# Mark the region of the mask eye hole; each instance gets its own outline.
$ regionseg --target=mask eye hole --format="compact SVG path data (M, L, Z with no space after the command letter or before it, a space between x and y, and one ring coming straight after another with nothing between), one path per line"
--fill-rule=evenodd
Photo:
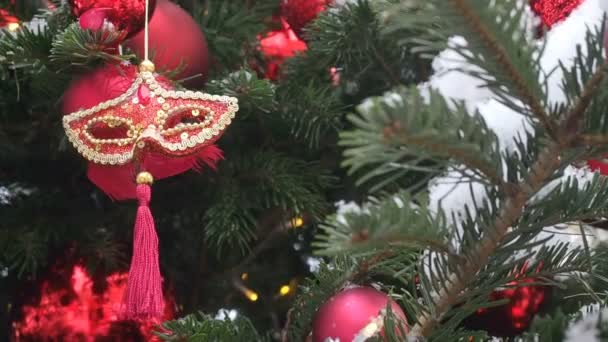
M211 124L213 117L213 111L207 108L201 107L190 108L172 113L168 117L164 126L165 128L165 133L169 134L186 129L201 128L209 126Z
M116 117L103 117L99 118L95 118L89 121L85 126L85 135L91 142L96 143L126 142L134 138L134 133L133 126L129 119L127 119Z

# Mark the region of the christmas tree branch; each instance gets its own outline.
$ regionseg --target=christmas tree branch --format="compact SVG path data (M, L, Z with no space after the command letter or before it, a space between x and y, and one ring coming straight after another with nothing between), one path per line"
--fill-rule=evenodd
M604 79L608 70L608 62L604 62L602 66L598 70L587 82L583 92L579 97L572 110L571 113L564 122L564 128L570 132L575 133L578 131L582 118L593 99L596 92Z
M578 126L598 87L597 86L603 78L606 71L606 67L600 67L586 85L577 102L569 111L559 131L569 133L563 137L560 142L552 142L546 147L532 167L526 180L515 187L513 192L503 201L504 205L494 222L493 227L471 252L465 253L466 263L456 262L456 270L449 276L446 284L435 296L436 300L434 304L433 314L424 313L419 316L416 324L408 334L411 339L428 336L452 306L458 302L463 292L486 265L501 243L503 239L524 213L525 206L532 198L550 179L554 173L561 165L560 158L565 148L578 138L579 132L570 129L570 125Z
M471 6L466 0L450 0L451 3L470 24L472 28L490 50L494 52L494 57L500 66L502 66L513 83L518 94L530 108L532 112L538 119L552 138L557 139L559 132L557 124L548 114L541 103L535 96L533 91L529 88L525 79L516 66L511 60L508 54L497 38L493 35L491 30L487 28Z

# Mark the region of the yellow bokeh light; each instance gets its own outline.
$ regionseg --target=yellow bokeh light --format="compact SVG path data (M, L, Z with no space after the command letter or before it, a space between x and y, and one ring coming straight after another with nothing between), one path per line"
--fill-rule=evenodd
M281 296L284 296L290 293L291 291L291 287L288 285L284 285L280 288L279 292Z
M20 24L16 22L11 22L13 23L8 23L7 28L11 31L15 31L19 29L20 28Z
M246 289L245 294L250 301L254 302L258 300L259 298L258 294L255 292L251 290L247 290Z
M304 219L300 217L296 217L291 220L291 224L293 228L299 228L303 226L304 226Z
M244 272L246 273L242 273L241 275L241 279L243 280L247 280L248 278L248 273Z

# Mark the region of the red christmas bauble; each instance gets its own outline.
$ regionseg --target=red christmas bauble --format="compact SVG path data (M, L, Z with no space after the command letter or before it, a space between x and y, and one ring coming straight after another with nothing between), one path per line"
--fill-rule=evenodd
M159 70L180 70L175 79L189 79L183 82L186 87L202 87L208 75L209 63L209 57L206 39L197 22L185 11L177 5L167 0L159 0L156 10L149 23L149 40L150 58ZM140 56L144 57L144 32L141 32L125 44Z
M530 4L533 10L541 19L544 25L549 28L567 18L573 10L577 8L584 0L530 0Z
M317 17L322 12L323 12L332 1L333 0L283 0L281 4L281 14L296 34L300 37L302 37L302 29Z
M143 29L145 22L145 0L69 0L74 16L85 19L81 21L81 26L86 29L101 29L105 20L112 24L118 31L124 31L127 38L133 36ZM156 0L149 0L149 17L152 17L156 4Z
M383 313L389 302L393 314L404 322L405 326L406 319L405 314L399 306L384 293L370 287L355 287L344 290L327 301L319 310L316 315L313 323L312 342L324 342L330 338L334 340L345 341L352 341L357 335L370 337L382 330L383 317Z
M81 76L71 82L63 97L63 113L71 113L81 109L94 107L96 105L110 99L120 96L125 90L129 88L136 74L136 68L132 66L107 65Z

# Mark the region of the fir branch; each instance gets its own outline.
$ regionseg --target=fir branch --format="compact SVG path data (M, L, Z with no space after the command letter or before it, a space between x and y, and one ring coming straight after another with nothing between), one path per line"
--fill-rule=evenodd
M580 99L568 112L560 128L562 132L570 132L561 139L562 144L555 142L549 144L539 156L523 183L516 187L517 191L504 199L502 209L486 235L473 250L464 252L469 263L454 263L456 269L451 273L433 301L433 311L420 314L416 324L408 334L408 337L415 338L428 336L452 306L460 300L462 293L475 278L479 271L487 265L493 255L502 243L510 228L516 224L520 217L524 214L525 206L532 198L551 178L554 172L560 168L562 162L560 158L564 152L564 146L568 146L577 139L578 131L570 131L567 125L578 124L590 103L589 99L597 90L597 80L605 71L603 67L599 67L587 83L581 94Z
M306 140L310 148L318 148L324 140L324 138L331 137L336 135L336 131L342 127L342 121L345 111L345 107L342 103L338 94L332 89L328 83L322 85L317 82L310 81L305 86L300 83L289 83L278 87L276 98L278 103L277 106L284 121L288 123L288 128L292 136L297 139Z
M227 318L222 320L200 313L186 316L177 320L168 321L163 323L161 331L155 331L154 334L164 341L189 341L198 342L228 340L234 342L267 341L270 339L260 336L249 319L240 315L234 320Z
M234 253L237 248L243 255L248 251L250 242L256 238L255 231L256 224L255 211L240 205L243 202L239 195L238 186L232 182L223 182L220 192L216 194L213 203L206 211L204 216L205 228L205 241L213 248L217 255L222 255L226 249Z
M406 249L414 250L426 246L441 252L451 254L447 242L448 231L446 218L441 212L434 214L419 200L412 199L408 193L398 195L390 196L377 204L358 213L350 213L345 215L343 219L331 218L329 222L321 226L323 233L318 241L313 243L320 255L336 254L389 246L399 246ZM402 224L407 221L407 225Z
M511 58L511 56L483 20L477 13L482 8L475 8L470 4L468 0L450 0L451 5L455 7L466 20L477 35L484 43L489 50L493 53L493 58L506 72L521 99L527 104L545 128L548 134L555 139L559 139L559 133L557 124L549 115L542 104L538 99L535 92L529 87L529 80L523 77L521 72ZM513 17L509 19L514 23Z
M457 167L464 164L483 181L500 187L504 186L501 163L500 147L496 136L486 125L484 120L478 113L471 115L463 104L455 103L452 107L436 92L431 90L427 102L415 87L386 95L359 106L360 115L352 115L348 117L355 126L355 130L341 133L340 145L346 147L344 164L351 174L366 171L359 179L359 184L383 177L383 179L372 189L376 190L384 186L394 179L408 175L412 171L423 171L430 175L437 174L449 166Z
M572 108L563 125L568 130L573 133L578 133L580 124L587 109L593 100L608 71L608 62L604 62L587 82L584 86L583 91Z
M411 5L399 3L383 12L388 32L399 32L410 30L421 33L407 40L414 51L427 54L431 52L437 53L447 48L459 54L462 60L479 68L457 69L481 80L485 86L495 93L499 101L515 111L535 118L554 140L559 138L558 124L546 109L546 76L540 66L539 59L544 49L532 43L532 35L527 32L531 28L527 21L526 4L518 0L509 0L488 2L484 0L433 0L417 4L422 8L417 13L409 13ZM449 37L460 36L465 37L466 43L447 44ZM436 18L441 18L442 22L437 22Z
M553 187L553 189L547 189L547 193L533 198L526 206L525 212L519 222L519 226L526 229L532 230L564 223L582 221L588 218L603 217L608 213L608 178L595 173L594 178L584 184L580 184L576 177L569 177L556 186L549 183L548 188Z
M124 55L122 56L115 54L112 47L117 46L122 40L124 32L110 32L103 30L96 31L88 30L83 30L78 23L74 23L54 39L50 56L50 60L54 63L58 64L57 69L62 70L74 66L82 66L89 67L97 63L105 61L122 62L134 58L134 55Z
M423 314L418 317L416 324L407 335L413 338L428 336L451 306L458 302L462 293L480 270L486 265L508 231L521 215L525 205L532 195L541 189L545 182L559 166L560 147L553 143L540 156L535 164L529 177L525 183L518 186L518 191L513 195L507 198L503 208L493 224L492 231L478 243L474 250L465 252L468 263L457 263L457 270L449 276L444 288L436 295L436 299L433 304L433 315Z
M238 98L239 102L239 110L245 113L257 113L255 112L269 113L276 108L275 91L275 86L269 81L265 79L259 79L255 73L247 69L241 69L228 75L220 80L216 80L209 83L207 87L208 92L214 94L224 94L228 96L233 96Z

